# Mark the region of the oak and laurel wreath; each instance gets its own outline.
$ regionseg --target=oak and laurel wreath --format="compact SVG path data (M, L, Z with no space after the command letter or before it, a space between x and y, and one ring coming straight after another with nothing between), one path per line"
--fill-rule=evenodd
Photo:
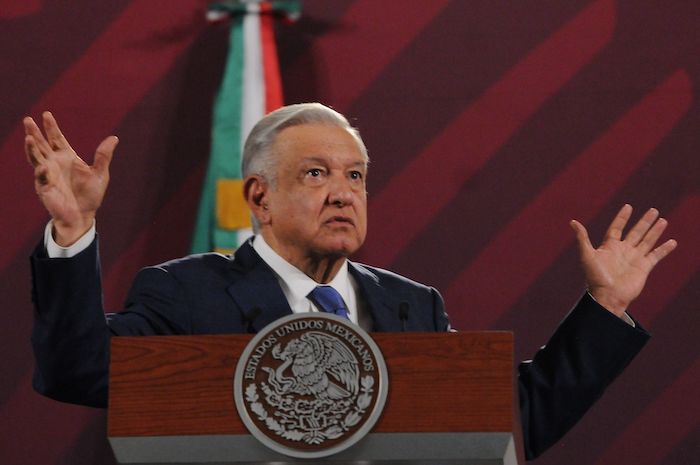
M309 444L320 444L326 439L335 439L340 437L351 428L359 423L371 403L374 383L374 377L367 375L361 379L361 392L358 396L355 404L352 409L344 418L339 425L334 425L323 431L318 432L321 437L302 431L286 429L284 425L280 423L267 413L260 400L257 390L257 386L253 383L249 384L245 391L246 401L250 404L250 409L257 417L262 422L272 431L277 435L285 439L293 441L303 441Z

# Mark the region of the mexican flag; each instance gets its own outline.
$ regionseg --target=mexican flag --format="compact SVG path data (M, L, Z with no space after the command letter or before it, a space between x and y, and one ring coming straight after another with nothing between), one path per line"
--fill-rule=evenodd
M210 159L201 196L191 249L192 253L215 251L228 254L234 250L252 234L249 209L244 201L240 166L243 143L254 124L266 114L283 105L282 89L274 35L273 22L276 16L282 15L292 20L299 16L300 6L299 1L255 1L237 0L211 4L207 17L214 22L231 18L228 56L222 80L214 104Z

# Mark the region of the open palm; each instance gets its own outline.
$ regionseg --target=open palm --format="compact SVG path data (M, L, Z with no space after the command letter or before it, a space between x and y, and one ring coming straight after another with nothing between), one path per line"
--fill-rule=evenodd
M574 220L571 224L577 236L581 261L590 293L600 304L619 316L625 311L631 302L639 296L652 269L677 246L676 240L668 240L656 248L656 243L668 224L666 220L659 217L659 212L655 209L648 210L623 239L623 231L632 213L632 207L626 204L618 213L609 227L602 244L596 249L592 246L585 228L578 222Z
M72 148L61 132L53 116L46 111L42 116L46 138L31 117L24 118L25 134L25 152L29 161L35 168L34 174L36 191L43 204L53 219L55 240L61 245L68 245L78 239L85 231L91 227L97 210L101 204L109 182L109 165L118 140L113 136L106 138L97 148L92 167L84 162Z

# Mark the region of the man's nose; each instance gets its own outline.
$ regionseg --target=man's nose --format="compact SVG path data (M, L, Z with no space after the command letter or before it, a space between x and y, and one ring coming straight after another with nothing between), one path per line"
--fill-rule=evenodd
M332 176L329 183L328 202L330 204L337 205L341 207L351 205L354 201L353 187L350 181L347 177L340 175Z

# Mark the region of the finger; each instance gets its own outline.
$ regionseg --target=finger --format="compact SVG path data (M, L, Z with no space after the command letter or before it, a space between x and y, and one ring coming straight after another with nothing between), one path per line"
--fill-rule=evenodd
M625 204L619 211L613 220L608 228L604 237L604 240L621 240L622 233L630 218L633 210L631 205Z
M30 133L30 129L32 125L36 126L35 122L34 121L32 117L26 116L22 120L25 131L25 135L29 135Z
M25 154L29 163L35 167L45 162L45 158L37 148L33 136L27 135L25 138Z
M667 220L663 218L659 218L647 232L641 240L638 245L642 253L646 254L650 251L655 247L656 243L668 225Z
M630 243L635 246L639 244L642 239L652 227L656 221L659 215L659 211L651 207L630 230L625 238L625 241Z
M677 241L670 239L655 249L647 255L651 263L651 269L659 262L674 250L677 246Z
M46 111L42 114L44 129L45 129L49 144L54 150L71 149L70 145L62 133L54 117L51 112Z
M575 220L571 220L570 225L575 232L578 244L580 256L583 261L592 254L595 250L590 241L588 233L585 227L579 222Z
M53 151L39 128L31 117L26 117L23 121L25 129L25 134L33 137L35 143L35 147L46 157Z
M109 136L100 143L96 150L93 164L93 168L100 174L107 174L113 155L113 153L119 141L119 139L115 136Z

